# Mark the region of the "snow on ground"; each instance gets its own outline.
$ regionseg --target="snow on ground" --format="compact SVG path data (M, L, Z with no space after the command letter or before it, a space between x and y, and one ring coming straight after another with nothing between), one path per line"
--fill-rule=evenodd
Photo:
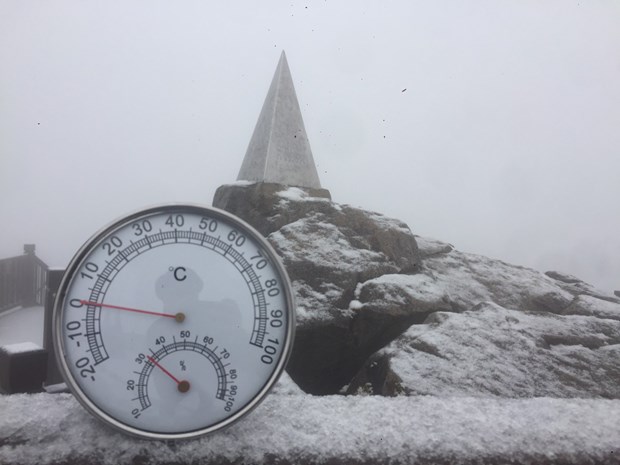
M18 343L1 346L0 347L4 351L9 354L14 354L34 351L43 349L35 343L29 342L21 342L23 343Z
M390 398L350 396L312 397L287 388L271 395L251 414L225 431L206 437L172 444L135 439L112 430L92 418L70 394L24 394L0 397L0 464L48 464L64 462L98 464L153 463L273 463L276 458L283 463L323 463L339 459L351 463L560 463L568 464L620 463L620 400L531 398L517 399L419 396Z
M26 342L31 342L43 347L44 310L42 306L36 306L25 308L19 307L10 311L0 314L0 346Z

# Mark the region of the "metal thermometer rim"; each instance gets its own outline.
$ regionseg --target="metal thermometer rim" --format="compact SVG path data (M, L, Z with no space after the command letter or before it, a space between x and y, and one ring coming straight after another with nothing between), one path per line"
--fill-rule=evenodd
M282 374L290 356L295 334L296 319L295 302L290 279L280 259L268 241L253 227L243 220L223 210L213 207L189 203L170 203L148 207L119 217L100 229L87 240L73 257L66 269L55 297L53 311L53 337L56 359L62 375L72 393L86 410L109 425L116 429L134 436L149 439L187 439L208 434L228 427L245 416L257 407ZM282 349L282 355L263 386L254 397L235 413L211 426L181 433L160 433L134 427L121 422L97 406L82 390L79 384L74 378L65 357L65 344L63 336L62 317L65 297L76 272L92 249L99 244L111 233L141 218L180 211L210 215L215 219L220 219L246 232L267 252L270 263L276 270L281 279L286 302L289 310L285 344Z

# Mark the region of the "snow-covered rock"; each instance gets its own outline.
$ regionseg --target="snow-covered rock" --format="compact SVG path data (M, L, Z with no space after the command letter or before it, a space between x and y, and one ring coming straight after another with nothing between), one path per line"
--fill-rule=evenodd
M416 241L408 227L403 223L379 214L331 202L319 192L274 184L257 183L250 185L235 184L219 187L214 200L214 206L227 210L246 220L266 236L283 259L296 291L298 310L298 324L294 348L287 370L295 382L308 392L319 394L335 393L354 376L371 354L387 344L414 322L421 322L426 317L425 313L394 310L389 314L370 307L354 310L352 303L358 284L386 274L417 272L420 262Z
M454 249L450 243L412 235L407 226L398 220L331 202L328 197L313 192L269 184L223 186L216 195L217 205L241 216L266 234L289 270L297 297L299 322L295 347L288 370L293 380L306 391L319 394L333 393L399 395L412 394L523 397L531 396L620 398L620 299L602 293L577 278L558 272L542 272Z
M384 372L376 374L369 379L375 386L367 386L369 380L358 377L349 387L350 391L373 392L393 385L391 389L413 395L531 397L589 397L620 398L620 321L578 315L562 316L550 313L510 310L488 301L460 314L443 312L434 313L421 325L414 325L373 359L374 366L382 364ZM370 362L365 373L374 368Z
M358 308L370 306L390 313L395 308L407 308L433 312L422 325L415 325L383 350L371 357L347 388L348 393L459 395L495 395L507 397L539 396L620 398L620 304L616 298L604 295L576 278L555 272L543 273L477 255L460 252L435 241L417 238L424 264L419 275L384 275L361 284L357 291ZM437 252L428 253L429 247Z

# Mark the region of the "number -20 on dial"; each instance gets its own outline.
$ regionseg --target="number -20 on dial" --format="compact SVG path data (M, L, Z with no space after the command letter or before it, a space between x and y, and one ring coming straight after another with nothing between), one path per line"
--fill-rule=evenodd
M125 432L147 438L162 439L188 438L208 433L229 425L247 413L262 400L283 370L292 346L295 322L293 297L288 277L276 254L261 235L240 219L220 210L192 205L167 205L144 210L120 219L93 236L78 252L65 272L55 303L54 314L54 340L60 368L69 387L86 409L105 422Z

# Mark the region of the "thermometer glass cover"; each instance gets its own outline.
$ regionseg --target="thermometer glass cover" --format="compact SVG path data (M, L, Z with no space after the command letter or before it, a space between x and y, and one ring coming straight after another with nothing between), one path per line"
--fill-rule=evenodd
M295 324L294 300L289 279L279 259L267 241L247 223L221 210L193 205L165 205L144 210L119 219L96 234L80 249L67 268L56 297L53 320L56 351L60 369L69 387L86 409L108 424L127 433L151 439L182 439L206 434L230 425L253 409L264 397L282 372L292 347Z

